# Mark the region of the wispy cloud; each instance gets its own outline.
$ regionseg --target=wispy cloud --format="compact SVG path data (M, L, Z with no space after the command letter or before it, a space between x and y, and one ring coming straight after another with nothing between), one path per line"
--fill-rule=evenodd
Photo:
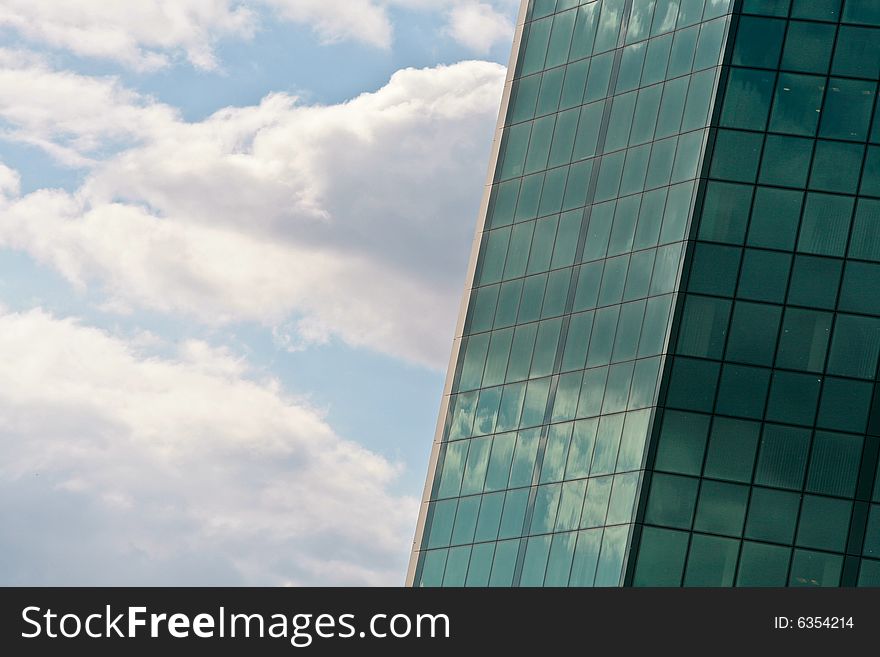
M393 36L393 25L384 2L373 0L259 0L273 9L281 19L310 26L323 42L354 41L381 48L390 48Z
M441 30L475 53L486 53L491 45L510 36L518 0L253 0L145 0L137 2L126 0L5 0L0 6L0 27L14 30L30 42L68 51L79 56L113 61L137 71L153 71L164 68L181 59L202 70L214 70L220 66L215 52L217 44L225 39L249 40L269 22L284 21L306 26L324 43L350 41L384 49L391 48L394 38L395 10L444 15L449 25Z
M3 139L27 143L45 150L63 165L75 167L89 167L95 165L101 157L161 133L179 121L178 112L170 106L158 103L126 87L115 77L108 76L98 77L81 75L71 71L53 69L43 58L33 52L0 48L0 119L5 127L0 133Z
M137 70L154 70L167 66L179 52L195 66L202 69L212 69L218 66L212 49L217 40L226 37L249 38L256 27L256 14L242 3L231 0L151 0L143 2L131 2L127 0L74 0L63 2L55 0L5 0L0 6L0 26L14 29L29 40L70 51L78 55L113 60Z

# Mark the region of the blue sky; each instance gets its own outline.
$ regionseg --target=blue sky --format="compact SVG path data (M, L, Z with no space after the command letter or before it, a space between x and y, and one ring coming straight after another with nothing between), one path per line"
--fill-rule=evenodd
M0 546L3 584L399 584L403 580L509 50L517 0L155 0L133 4L128 0L4 0L0 6L0 367L15 374L0 385Z

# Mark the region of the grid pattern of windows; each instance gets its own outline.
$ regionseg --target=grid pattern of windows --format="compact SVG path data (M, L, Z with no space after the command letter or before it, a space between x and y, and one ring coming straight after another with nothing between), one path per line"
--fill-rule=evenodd
M643 479L647 441L652 425L687 237L730 18L729 0L531 0L527 12L460 350L415 573L416 586L619 586L622 581Z
M702 181L665 373L665 396L654 427L653 470L639 509L640 533L628 577L633 585L738 586L880 586L880 484L877 467L880 444L880 391L876 385L880 335L880 113L876 108L880 69L880 3L869 0L745 0L732 29L735 33L704 170L709 175Z

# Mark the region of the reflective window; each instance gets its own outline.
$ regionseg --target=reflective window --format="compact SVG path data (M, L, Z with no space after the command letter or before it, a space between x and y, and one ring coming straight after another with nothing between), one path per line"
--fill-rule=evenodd
M656 474L653 479L645 518L648 523L684 529L690 529L696 502L698 480L693 478L669 475Z
M746 587L777 587L786 585L791 551L790 548L747 541L743 541L737 578L736 585Z
M880 585L880 548L872 538L880 524L880 480L863 461L873 406L880 353L880 116L876 108L880 60L880 9L868 0L743 0L733 21L728 0L536 0L530 3L515 69L456 361L417 568L418 584L428 586L823 586Z
M831 69L832 74L872 79L876 80L880 74L880 42L878 42L876 30L870 28L850 26L840 26L838 38Z
M740 535L742 531L749 491L748 486L710 481L704 481L700 489L699 498L694 526L694 530L735 536Z
M765 424L759 449L759 456L755 476L755 483L783 489L800 490L803 484L811 435L809 430L773 424Z
M691 542L684 582L684 586L733 586L737 559L739 551L739 541L713 536L708 536L701 534L694 534Z
M766 138L759 179L760 183L790 187L803 188L806 184L811 164L814 142L808 139L770 134Z
M819 133L820 137L858 141L863 141L867 139L869 124L876 94L876 83L857 80L849 80L831 77L822 114L822 119Z
M787 31L781 65L782 70L826 74L829 68L836 27L837 26L812 22L790 21Z
M840 582L840 575L843 561L843 557L839 555L800 549L796 549L793 556L788 585L794 587L837 587Z
M732 63L736 65L773 69L777 67L782 46L786 26L786 22L782 20L752 16L744 16L740 19L736 41L733 52Z
M771 131L797 135L805 135L810 136L815 134L821 109L825 86L825 78L816 76L787 73L780 73L777 80L774 103L769 126Z
M790 545L794 538L800 504L800 496L795 493L768 488L756 487L752 492L745 532L745 537L759 540Z
M765 187L758 187L756 191L752 211L747 244L751 246L787 250L791 250L795 245L803 201L803 192Z
M775 347L783 310L777 306L739 301L735 305L731 324L726 356L731 361L768 366L772 364L775 352Z
M740 128L754 130L763 130L766 125L773 95L773 90L776 74L768 71L740 68L732 68L727 83L727 88L720 122L723 127Z

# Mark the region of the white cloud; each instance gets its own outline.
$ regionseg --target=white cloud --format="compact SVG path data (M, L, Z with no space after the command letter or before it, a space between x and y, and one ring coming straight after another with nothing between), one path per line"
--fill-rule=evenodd
M390 493L398 467L334 433L318 413L302 401L284 396L276 382L255 380L244 362L225 351L196 342L183 343L176 358L157 358L142 354L143 346L38 310L17 314L0 311L0 368L15 375L0 378L0 515L4 520L0 536L0 580L7 584L296 584L401 584L418 501Z
M114 77L89 77L66 71L56 71L31 53L0 48L0 118L10 127L0 134L4 138L28 143L44 149L66 166L89 166L95 164L94 157L114 146L129 145L143 138L160 133L179 120L176 110L145 97L123 86Z
M394 11L418 12L431 18L438 13L446 16L448 26L442 30L461 44L478 53L485 53L494 43L510 38L518 0L304 0L138 0L4 0L0 6L0 26L14 30L30 41L69 51L80 56L111 60L139 71L152 71L166 67L182 56L198 69L211 70L219 67L214 46L223 39L251 39L264 25L280 20L308 26L325 43L352 41L386 49L392 45L394 34Z
M153 70L166 66L179 51L195 66L204 69L216 68L213 46L218 39L226 37L248 38L253 34L256 23L256 15L241 3L230 0L155 0L132 2L128 0L77 0L60 2L56 0L4 0L0 7L0 27L13 28L30 40L65 49L82 56L111 59L140 70Z
M0 209L10 199L18 196L20 192L20 176L18 172L0 162Z
M368 0L261 0L277 11L280 18L303 24L310 25L324 42L335 42L345 40L357 41L382 48L388 48L391 44L393 30L391 20L383 4Z
M394 35L395 11L425 14L433 21L438 13L447 21L447 26L439 30L474 52L484 54L497 42L512 38L513 24L519 5L519 0L277 0L259 0L275 10L280 18L310 26L326 42L355 41L383 48L391 47Z
M96 146L126 134L137 144L103 161L96 161L86 183L76 192L41 190L13 200L0 220L0 244L27 252L80 286L102 286L112 308L141 307L186 314L208 323L249 320L298 329L298 340L320 341L332 337L440 368L444 367L504 73L500 66L484 62L464 62L453 66L400 71L380 90L335 106L302 106L295 97L274 93L254 107L224 109L200 123L184 123L170 108L129 93L112 80L97 80L26 65L13 72L21 100L0 94L0 115L14 124L15 138L62 147L68 160L93 157ZM78 100L58 104L57 88Z
M506 41L511 38L514 29L512 20L506 15L497 11L489 4L482 2L457 4L451 9L449 19L449 32L455 40L479 54L487 54L495 43Z

